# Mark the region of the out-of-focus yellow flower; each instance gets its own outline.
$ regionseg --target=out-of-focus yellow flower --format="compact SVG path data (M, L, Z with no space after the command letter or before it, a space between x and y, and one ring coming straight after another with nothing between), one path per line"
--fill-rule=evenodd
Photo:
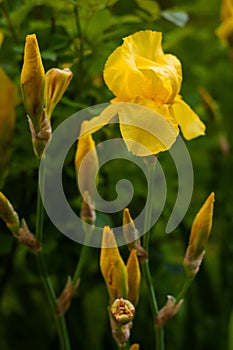
M184 260L184 264L187 273L191 275L195 275L198 271L203 258L205 253L205 248L211 231L212 225L213 216L214 200L215 196L213 192L212 192L207 199L197 214L194 220L192 225L191 232L189 240L189 243Z
M1 47L4 39L4 35L2 31L0 29L0 47Z
M98 173L99 165L98 157L95 146L95 143L91 135L86 135L79 137L79 138L75 155L75 166L77 182L78 186L82 192L87 191L90 197L92 198L93 193L96 186L97 179L96 178L96 174ZM81 134L84 126L85 128L86 121L83 121L81 128Z
M110 301L111 305L114 301L114 300L123 298L129 300L135 307L138 301L140 281L140 270L136 250L131 250L127 265L125 265L122 259L117 246L114 235L113 231L106 225L103 232L101 253L100 260L100 265L102 274L105 280L106 285L109 293Z
M123 44L114 51L109 57L106 63L104 71L104 79L107 85L116 97L111 102L126 102L141 105L147 107L160 115L167 121L160 125L160 133L162 142L156 142L155 137L149 136L150 132L153 133L155 118L151 117L144 111L144 116L141 115L141 124L137 125L134 120L135 110L131 113L123 111L118 113L120 122L121 133L126 142L128 149L140 156L145 155L142 149L137 150L133 149L127 139L135 141L145 146L152 153L156 154L170 148L175 141L178 134L178 126L179 124L185 138L189 140L205 133L205 126L193 110L184 102L179 94L181 88L182 76L181 63L174 55L168 54L164 54L161 45L162 33L148 30L138 32L123 39ZM90 122L90 126L95 131L112 120L111 110L108 116L106 112Z
M222 42L224 44L229 46L233 46L233 4L232 0L222 0L221 11L220 15L221 23L217 29L216 28L216 33L219 38Z
M12 82L0 66L0 172L3 173L7 162L9 152L9 148L11 140L13 136L13 132L15 123L15 106L19 103L19 99L16 86Z
M46 72L45 81L45 104L48 118L50 119L54 109L62 97L68 86L72 78L73 74L69 68L65 68L62 70L57 68L53 68Z
M21 75L21 82L20 80L22 94L25 107L28 114L33 123L35 131L39 133L41 126L41 118L44 106L44 94L45 74L44 69L36 36L35 34L31 34L26 37L26 40L24 54L24 61L22 70Z

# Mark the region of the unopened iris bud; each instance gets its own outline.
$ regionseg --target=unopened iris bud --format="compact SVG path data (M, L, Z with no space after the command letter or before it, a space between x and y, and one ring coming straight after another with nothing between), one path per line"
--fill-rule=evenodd
M128 297L127 299L135 306L137 305L139 296L140 284L141 275L140 270L139 264L137 256L137 252L134 248L131 252L127 262L127 266L128 284Z
M188 275L195 275L198 271L203 258L205 253L205 248L211 231L212 225L213 212L214 204L214 193L211 193L200 210L197 214L193 222L188 246L184 260L184 266Z
M45 78L45 104L47 111L48 118L50 119L53 112L53 111L58 103L61 99L69 84L72 78L73 74L69 68L65 68L62 70L57 68L53 68L48 71L47 72Z
M106 225L103 232L101 253L100 258L100 266L102 274L105 280L109 295L111 304L115 299L123 298L127 298L128 294L128 289L127 272L126 267L122 259L117 246L114 235L113 231Z
M96 175L98 172L99 165L97 151L96 153L95 143L91 135L84 135L79 137L77 148L75 156L75 168L76 172L77 184L81 192L87 191L92 199L93 194L95 191L97 179L96 180ZM81 135L82 133L82 129L86 122L83 122L81 129Z
M121 298L119 298L114 301L111 307L111 312L117 322L122 325L125 324L126 324L133 320L135 312L135 309L133 304L128 300Z
M135 226L134 222L131 216L128 208L125 208L123 214L123 232L127 247L131 252L134 249L138 250L137 251L137 255L140 260L141 264L142 263L148 260L148 255L144 248L141 246L141 242L139 237L138 239L138 231Z
M43 111L44 105L44 95L45 73L40 54L40 52L36 36L35 34L31 34L26 37L26 40L24 54L24 61L21 76L20 82L24 105L27 112L34 126L35 131L38 132L40 129L41 116Z
M20 227L20 223L18 215L14 209L12 205L6 197L1 191L0 194L0 218L5 222L7 226L14 235L17 236Z
M138 237L138 232L136 228L133 220L131 216L128 208L125 208L123 212L123 231L124 237L127 243L127 246L130 251L133 249L136 249L136 245Z

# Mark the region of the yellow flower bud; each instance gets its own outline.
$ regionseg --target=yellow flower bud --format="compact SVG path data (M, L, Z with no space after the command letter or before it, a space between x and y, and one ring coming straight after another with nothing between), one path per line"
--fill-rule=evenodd
M127 266L128 284L128 300L133 303L134 306L136 306L138 302L140 286L140 282L141 276L139 264L137 256L137 250L135 249L131 251L131 252L127 262Z
M141 242L139 237L138 239L138 231L135 226L133 219L132 219L128 208L125 208L123 214L123 232L125 239L127 243L127 248L131 251L134 249L138 250L137 251L137 255L141 263L147 261L148 257L148 255L144 248L141 246Z
M14 235L17 235L19 231L20 225L18 214L17 214L12 205L2 192L0 192L0 218L5 222L7 226L11 231Z
M133 249L136 249L137 234L138 232L135 226L133 219L132 219L128 208L125 208L123 212L123 231L124 237L127 243L127 246L130 251Z
M95 147L95 143L91 135L84 135L79 138L76 151L75 158L75 167L78 187L83 191L87 191L92 198L92 194L93 195L97 180L96 175L98 171L99 165L97 153ZM81 133L84 126L86 122L83 122L81 129ZM85 162L82 164L83 160Z
M131 345L130 350L139 350L140 347L139 344L134 343L136 344Z
M36 36L35 34L31 34L26 37L26 40L24 54L24 61L20 81L23 100L26 110L29 116L33 123L35 131L38 132L40 129L40 119L43 111L44 105L44 91L45 73L40 54L40 52Z
M208 240L211 231L212 225L213 212L214 202L214 193L211 193L200 210L197 214L195 218L192 226L191 233L189 241L189 243L192 248L193 253L196 257L204 250Z
M205 253L205 248L211 231L212 225L213 212L214 202L214 193L212 192L207 199L202 207L197 214L193 222L193 223L189 240L189 243L184 260L184 265L188 274L195 275L198 271L204 255Z
M114 300L120 298L127 298L128 294L128 289L127 272L126 267L122 259L117 246L114 235L113 231L106 225L103 231L101 254L100 257L100 266L102 274L105 280L109 295L111 304Z
M47 109L47 114L49 119L50 119L54 109L62 97L69 84L71 80L73 75L70 69L69 68L65 68L62 70L57 68L53 68L48 71L47 72L45 78L45 105Z

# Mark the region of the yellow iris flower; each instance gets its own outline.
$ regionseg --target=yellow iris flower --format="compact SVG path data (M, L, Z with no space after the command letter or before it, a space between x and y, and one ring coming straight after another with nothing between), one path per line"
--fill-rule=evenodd
M233 32L233 4L232 0L222 0L221 11L220 17L222 22L216 30L216 33L218 37L219 37L223 44L227 45L232 46Z
M180 127L185 138L189 140L205 133L205 126L193 110L184 102L179 94L181 89L182 75L181 63L174 55L168 54L164 54L161 44L162 38L162 33L149 30L140 31L123 39L123 44L114 51L109 57L106 63L104 71L104 79L107 85L116 97L111 101L120 103L113 103L99 116L91 120L86 126L86 132L94 132L111 121L117 112L119 118L121 133L129 150L135 154L141 156L158 153L169 149L175 141L179 131L178 126ZM148 108L139 109L130 108L130 104L143 106Z

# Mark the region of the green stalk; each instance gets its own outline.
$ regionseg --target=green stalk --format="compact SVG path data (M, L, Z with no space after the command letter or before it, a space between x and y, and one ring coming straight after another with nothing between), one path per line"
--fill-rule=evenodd
M81 278L84 267L87 263L88 259L87 259L89 251L89 247L86 245L84 245L81 250L81 252L79 260L77 264L76 269L73 276L72 280L72 284L75 285Z
M36 255L39 272L45 289L51 310L53 317L54 315L55 322L60 344L60 350L71 350L70 343L68 333L64 316L56 316L56 311L57 307L56 296L55 292L49 277L47 271L44 259L43 251L39 251ZM44 210L41 198L39 186L38 185L37 201L37 205L36 228L36 237L40 240L41 246L43 242L43 232L44 214Z
M73 11L74 9L74 15L76 24L77 32L80 43L78 55L79 56L78 67L79 74L80 90L82 87L82 79L83 63L84 45L84 40L83 33L81 25L79 10L79 6L78 1L74 6Z
M183 300L189 288L190 287L195 276L195 275L192 277L187 277L183 285L183 286L178 294L176 298L176 305L182 298Z
M145 217L144 230L145 234L143 240L143 247L146 251L148 255L148 259L142 263L142 271L145 281L147 288L148 295L150 302L153 319L154 321L156 317L158 312L158 305L153 285L152 280L149 264L149 253L150 231L150 227L152 211L152 206L154 195L153 190L154 184L153 182L156 164L156 159L154 155L153 162L147 162L148 174L148 195L146 211ZM156 350L164 350L164 335L163 328L159 328L155 326L155 336Z

